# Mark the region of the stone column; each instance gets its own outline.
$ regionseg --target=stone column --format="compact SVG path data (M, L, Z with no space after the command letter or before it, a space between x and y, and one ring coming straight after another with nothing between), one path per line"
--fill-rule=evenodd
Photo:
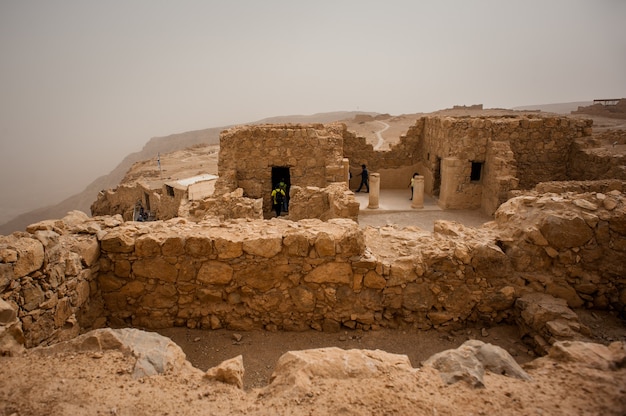
M371 173L369 177L369 202L368 209L379 209L380 174L378 173Z
M346 182L348 186L349 189L350 185L349 166L349 159L347 158L343 158L342 160L342 164L344 175L344 179Z
M459 205L459 199L462 199L462 194L457 192L464 176L464 172L465 166L470 162L461 160L457 158L451 157L442 160L441 169L441 184L438 204L441 208L446 209L457 208Z
M413 197L412 201L411 208L419 209L424 207L424 176L419 175L416 177L414 177L413 190Z

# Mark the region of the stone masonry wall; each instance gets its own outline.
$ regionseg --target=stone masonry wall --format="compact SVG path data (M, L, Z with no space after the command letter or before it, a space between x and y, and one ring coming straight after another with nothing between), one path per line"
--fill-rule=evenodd
M514 301L527 293L541 292L566 300L570 307L603 308L626 312L626 196L619 190L553 194L528 193L509 200L497 210L494 221L476 229L445 221L436 222L434 234L415 228L380 227L362 229L349 219L288 221L283 219L220 221L216 219L195 223L182 218L144 223L124 223L120 217L89 218L76 212L61 220L47 221L30 226L26 232L0 238L0 297L14 309L18 322L10 326L23 332L27 347L75 336L80 329L107 324L117 326L214 328L286 330L318 329L332 332L344 328L459 328L477 321L487 325L512 319ZM0 321L0 342L7 326Z
M237 188L242 188L245 196L253 199L262 198L265 212L271 211L270 195L273 187L272 180L272 167L284 167L290 170L290 184L303 187L310 186L324 188L330 183L343 181L344 175L342 163L343 155L343 139L340 125L304 124L240 126L223 131L220 136L220 148L218 168L219 179L216 184L216 194L232 192Z
M100 245L96 236L96 230L85 223L88 218L83 212L75 211L62 220L45 221L29 226L26 232L15 233L10 236L0 236L0 297L12 307L18 320L12 329L14 333L24 334L25 346L31 347L43 344L46 345L73 338L79 334L80 328L93 324L98 316L102 316L102 311L98 312L98 296L93 296L97 291L98 259L100 255ZM106 219L110 226L123 223L119 216ZM90 316L88 311L96 311L96 316ZM0 342L3 333L0 326Z
M547 210L552 197L522 196L508 202L496 215L496 222L477 230L446 222L436 223L434 235L417 230L377 229L362 230L351 220L307 220L296 223L278 219L267 221L241 221L199 225L183 224L159 228L119 227L102 237L99 282L111 323L154 327L180 325L192 327L249 329L256 328L295 330L310 328L337 330L342 326L350 328L403 327L429 328L441 325L461 325L474 321L498 322L509 318L514 300L528 292L539 292L565 299L571 307L625 308L626 287L622 277L626 271L626 208L623 194L614 192L609 194L586 194L564 197Z

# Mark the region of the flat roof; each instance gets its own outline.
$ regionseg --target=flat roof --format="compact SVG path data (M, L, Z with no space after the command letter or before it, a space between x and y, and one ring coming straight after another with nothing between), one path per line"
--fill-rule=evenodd
M218 178L218 176L217 175L209 174L202 174L204 175L200 175L188 178L177 180L176 183L183 186L187 187L188 186L196 183L205 181L214 180Z

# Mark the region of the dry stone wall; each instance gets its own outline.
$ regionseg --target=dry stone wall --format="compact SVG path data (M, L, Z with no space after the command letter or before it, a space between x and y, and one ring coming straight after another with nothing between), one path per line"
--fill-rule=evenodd
M568 165L568 173L571 179L577 181L585 180L618 179L626 180L626 131L622 130L615 130L601 133L592 137L588 137L576 140L573 144L572 152Z
M50 344L75 337L83 326L90 326L97 318L88 314L92 307L97 308L98 300L92 297L97 291L97 277L99 264L100 248L95 229L85 224L88 218L84 213L77 211L67 216L64 220L50 220L29 226L27 232L15 233L10 236L0 236L0 293L3 300L10 306L19 322L12 325L11 332L23 338L26 347ZM107 222L111 225L121 224L121 217L114 219L110 216Z
M277 124L275 125L239 126L222 132L220 136L220 150L218 168L218 176L215 192L218 195L231 192L238 188L243 188L244 196L254 199L263 198L264 211L271 212L270 194L274 185L272 181L272 167L288 168L290 184L301 187L312 186L322 188L333 182L344 181L343 158L343 138L341 134L341 125L303 124Z
M75 213L61 220L43 222L30 226L26 232L0 238L0 251L0 346L4 334L22 334L27 347L75 336L83 328L106 325L156 328L179 325L195 328L215 328L285 330L315 329L333 332L342 328L458 328L473 322L487 324L513 320L515 300L530 293L543 293L566 301L569 307L613 309L625 313L626 289L626 196L619 190L605 192L525 194L509 200L498 209L494 221L476 229L445 221L436 222L434 234L415 228L380 227L363 229L349 219L288 221L283 219L261 220L243 219L227 221L207 220L197 223L182 218L144 223L123 223L121 216L91 218Z
M568 170L570 155L574 141L591 135L592 120L529 114L518 115L467 117L426 116L419 119L390 151L378 152L362 138L344 131L344 156L350 159L353 175L358 173L360 164L366 164L371 172L381 172L381 188L405 188L414 171L424 176L425 193L439 196L443 185L446 199L441 202L444 208L481 208L490 215L506 198L506 194L513 189L530 189L539 182L571 179ZM484 165L479 179L472 178L472 162ZM358 186L358 178L353 178L352 186Z

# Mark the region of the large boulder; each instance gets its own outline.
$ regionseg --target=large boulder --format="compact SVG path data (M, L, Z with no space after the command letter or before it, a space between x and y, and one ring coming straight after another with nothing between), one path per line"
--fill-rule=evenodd
M444 351L434 355L422 364L426 367L433 367L439 371L442 379L446 384L453 384L459 381L464 381L474 387L484 387L484 375L486 371L523 380L530 380L530 376L519 366L506 350L499 347L476 340L469 340L456 349Z
M170 339L156 333L127 328L119 329L106 328L94 330L70 340L47 347L40 347L33 349L34 353L46 355L69 351L84 352L88 351L99 352L107 350L117 350L137 358L133 370L133 378L139 378L172 371L191 368L191 364L187 361L184 353L181 348Z

